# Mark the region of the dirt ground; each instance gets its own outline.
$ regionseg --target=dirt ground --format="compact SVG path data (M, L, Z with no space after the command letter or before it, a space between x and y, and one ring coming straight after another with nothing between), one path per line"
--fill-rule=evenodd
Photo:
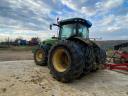
M20 51L6 50L0 50L0 61L8 61L21 60L32 60L33 59L33 55L31 50L27 51Z
M0 96L128 96L128 75L116 72L115 71L101 70L95 73L91 73L79 80L76 80L72 83L66 83L68 84L61 83L52 78L47 67L36 66L33 60L29 60L32 59L32 55L31 51L23 51L19 52L7 51L0 51ZM15 60L17 61L12 61Z

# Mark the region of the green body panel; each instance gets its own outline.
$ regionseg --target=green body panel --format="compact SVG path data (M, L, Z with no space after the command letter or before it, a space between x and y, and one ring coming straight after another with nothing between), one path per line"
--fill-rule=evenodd
M59 41L57 38L50 38L52 39L47 39L42 42L41 43L41 44L36 47L32 49L32 53L33 53L37 50L36 49L41 48L41 46L46 45L50 45L51 46L55 44L55 43Z
M43 45L45 44L46 45L52 45L56 43L57 41L58 43L58 39L54 38L52 38L50 39L45 40L40 44Z

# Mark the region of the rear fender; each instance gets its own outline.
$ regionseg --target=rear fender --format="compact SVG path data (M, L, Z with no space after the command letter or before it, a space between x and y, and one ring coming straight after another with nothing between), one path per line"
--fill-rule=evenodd
M85 45L92 46L94 45L94 41L93 43L92 41L88 39L84 39L80 37L72 37L74 38L69 38L66 40L76 41L74 42L79 42Z

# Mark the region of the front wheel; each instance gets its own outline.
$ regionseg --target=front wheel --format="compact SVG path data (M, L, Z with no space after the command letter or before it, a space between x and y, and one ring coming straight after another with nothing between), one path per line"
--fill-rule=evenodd
M45 50L43 48L39 48L35 50L37 51L34 52L34 60L36 64L36 65L45 66L47 65L47 61L46 63L47 59L47 58Z

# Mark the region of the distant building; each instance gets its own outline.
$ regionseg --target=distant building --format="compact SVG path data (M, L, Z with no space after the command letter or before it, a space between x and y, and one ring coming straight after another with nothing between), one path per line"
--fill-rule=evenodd
M14 41L14 45L28 45L28 41L26 40L21 39L17 39Z

